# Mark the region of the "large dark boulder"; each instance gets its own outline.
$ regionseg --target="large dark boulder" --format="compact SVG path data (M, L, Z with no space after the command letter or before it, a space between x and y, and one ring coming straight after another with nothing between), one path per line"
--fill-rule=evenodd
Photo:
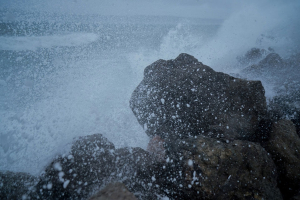
M296 120L299 120L300 114L300 87L299 90L295 91L291 91L288 95L279 95L274 97L269 101L268 108L270 114L271 114L270 118L273 118L277 120L282 119L283 119L288 117L294 120L297 126L300 123Z
M151 191L155 191L159 194L168 196L171 199L267 199L282 199L280 191L277 186L277 174L276 167L271 157L259 144L242 140L220 140L202 136L198 136L180 140L180 139L166 145L167 152L167 157L165 162L150 166L146 171L138 171L135 181L139 181L140 185L143 185Z
M111 183L109 184L104 188L90 198L89 200L137 200L137 198L130 192L128 190L124 184L119 182L115 183Z
M29 193L34 187L37 184L38 178L27 173L19 172L14 172L6 171L4 172L0 172L0 198L1 200L22 199L27 199Z
M144 78L132 94L130 101L130 106L138 121L149 136L159 135L163 138L183 138L198 135L204 135L212 137L221 137L235 139L243 139L252 137L258 125L260 120L264 115L266 111L266 100L264 94L264 89L260 81L251 81L239 79L220 72L216 72L208 66L204 65L192 56L185 54L181 54L174 60L159 60L144 69Z
M121 181L127 183L138 169L142 170L155 162L155 157L153 160L148 152L140 148L124 148L116 149L113 144L110 142L100 134L95 134L83 137L82 137L75 141L69 153L64 155L58 156L46 167L45 171L41 177L34 190L31 194L31 198L36 199L86 199L104 186L112 182Z
M296 132L295 125L289 120L280 120L274 123L272 127L271 131L269 135L269 139L264 145L265 149L271 154L277 166L279 175L279 185L281 189L284 196L287 197L291 197L300 187L300 139Z
M295 196L294 196L290 199L292 200L300 200L300 188L298 192Z
M95 134L88 136L79 138L73 145L69 154L58 156L46 167L45 171L36 187L36 193L32 193L32 198L49 199L78 199L87 198L93 191L98 189L98 187L108 182L109 184L111 177L109 175L115 171L114 157L115 146L100 134Z

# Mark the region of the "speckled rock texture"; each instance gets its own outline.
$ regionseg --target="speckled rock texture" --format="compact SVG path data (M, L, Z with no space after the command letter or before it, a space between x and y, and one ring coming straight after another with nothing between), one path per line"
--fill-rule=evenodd
M216 72L211 68L203 64L193 57L187 54L180 54L175 60L159 60L148 66L144 71L144 78L134 91L130 100L130 106L138 121L144 128L147 134L152 137L158 135L163 138L183 138L198 135L204 135L216 138L247 139L252 137L258 125L259 121L266 113L266 100L264 94L264 89L260 81L251 81L239 79L220 72Z
M38 180L38 178L26 173L5 171L6 172L0 172L0 198L1 200L22 199L26 199L28 196L30 190L33 189Z
M113 144L100 134L95 134L79 138L74 143L69 154L58 156L46 167L45 171L40 178L33 192L31 192L30 197L34 199L86 199L97 191L102 187L112 182L116 182L121 180L125 182L132 177L134 173L137 169L142 170L153 163L154 161L148 152L140 148L124 148L116 149Z
M292 121L288 120L280 120L274 123L271 130L270 134L269 139L264 146L267 151L271 154L277 166L279 175L279 185L282 191L287 197L291 197L300 187L300 139L297 134L295 126Z
M111 183L109 184L104 188L89 199L90 200L137 200L137 198L130 192L128 190L124 184L119 182L115 183Z
M277 186L277 174L276 167L271 157L262 146L256 143L240 140L229 141L200 136L196 138L193 137L182 140L181 139L174 141L170 144L166 144L167 154L166 162L148 168L148 172L139 172L136 177L141 176L140 180L144 180L144 185L148 185L150 191L158 191L161 195L165 195L172 199L268 199L282 199L281 193Z

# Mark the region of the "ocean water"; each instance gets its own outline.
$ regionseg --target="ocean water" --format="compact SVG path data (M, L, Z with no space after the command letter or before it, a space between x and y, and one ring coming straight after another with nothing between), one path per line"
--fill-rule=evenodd
M146 66L159 59L174 59L181 53L188 53L194 56L200 61L218 71L235 74L241 70L237 63L236 57L242 55L252 47L265 48L271 47L283 57L288 56L299 49L299 20L294 4L264 8L252 4L228 14L225 18L156 15L113 15L66 13L49 13L9 9L3 9L0 13L0 137L0 170L20 171L38 175L54 156L68 151L74 138L100 132L118 147L132 146L146 148L149 139L138 123L129 107L129 101L131 94L143 77L143 71ZM270 98L276 94L271 85L262 80L266 89L266 95Z

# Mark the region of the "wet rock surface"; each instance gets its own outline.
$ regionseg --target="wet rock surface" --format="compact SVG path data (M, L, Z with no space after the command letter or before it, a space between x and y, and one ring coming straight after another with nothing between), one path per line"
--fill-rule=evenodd
M73 145L71 150L68 155L59 156L51 162L42 175L34 190L30 195L33 199L39 198L42 199L87 199L92 194L99 190L99 188L113 182L120 180L126 182L126 179L130 179L131 177L137 169L146 167L154 162L146 151L140 148L124 148L116 149L113 144L100 134L95 134L79 138Z
M257 80L257 79L264 80L265 84L272 88L272 89L276 94L271 100L269 104L269 109L273 110L273 115L279 119L287 116L293 119L295 114L300 112L300 53L294 53L289 57L283 58L278 54L274 52L269 52L263 49L256 49L255 52L268 52L255 63L248 63L248 66L244 68L241 72L242 77Z
M300 190L299 188L299 192L290 199L292 200L300 200Z
M138 179L144 181L144 185L148 185L150 190L161 194L167 196L171 199L282 199L280 191L277 186L277 176L276 167L273 161L266 151L259 144L251 142L238 140L228 141L222 141L212 138L200 136L182 140L178 140L170 144L166 144L168 153L165 162L148 169L148 173L140 172L136 176L142 176Z
M30 190L33 190L38 180L38 178L26 173L18 172L17 173L13 172L5 171L7 172L0 172L0 198L1 200L22 199L26 199Z
M266 111L266 102L264 94L264 89L260 81L249 81L235 78L224 73L218 72L203 64L193 57L187 54L181 54L174 60L159 60L147 67L144 72L144 78L133 93L130 102L130 106L138 121L144 128L147 134L152 137L158 135L163 138L181 138L198 135L206 135L212 137L220 137L236 139L239 138L248 138L252 136L260 120L264 115Z
M72 199L85 198L99 186L113 179L110 175L114 170L114 158L113 153L115 149L113 144L99 134L95 134L90 136L79 138L72 147L71 152L67 155L59 156L51 162L51 164L46 168L44 173L41 177L39 182L36 187L36 192L31 194L32 198L49 199Z
M253 48L251 49L245 53L245 55L237 57L238 62L244 66L247 65L249 65L256 62L260 60L266 55L269 53L274 51L273 49L269 48L268 50L256 48Z
M119 182L115 183L108 184L104 189L103 189L89 199L90 200L137 200L137 198L130 192L128 190L124 184Z
M287 195L287 197L291 197L300 186L300 139L296 132L296 128L292 121L288 120L280 120L274 123L272 127L269 139L264 146L267 151L271 154L277 166L279 175L279 185L283 193Z

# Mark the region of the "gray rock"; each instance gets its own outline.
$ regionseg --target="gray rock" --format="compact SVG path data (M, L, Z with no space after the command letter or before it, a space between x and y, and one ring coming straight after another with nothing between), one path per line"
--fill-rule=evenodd
M276 167L271 157L259 144L242 140L235 140L231 141L221 140L200 136L189 138L182 140L177 140L167 145L168 152L166 162L150 167L147 172L143 171L137 173L137 177L143 177L138 179L141 185L142 180L144 184L151 191L157 191L158 194L165 195L172 199L278 199L282 199L280 191L277 186L277 174Z
M111 183L109 184L103 189L96 194L92 196L89 200L137 200L137 198L130 192L128 190L124 184L119 182L115 183Z
M264 89L260 81L249 81L236 78L220 72L216 72L193 57L187 54L181 54L174 60L159 60L147 67L144 72L144 78L132 94L130 101L130 106L138 121L144 128L147 134L152 137L158 135L163 138L183 138L196 135L204 135L212 137L220 137L237 139L238 138L244 139L252 136L257 128L259 121L264 115L266 111L266 102L264 94Z
M34 199L38 198L43 199L85 199L93 192L101 186L110 182L114 177L110 175L115 171L115 163L114 165L115 158L114 154L115 146L100 134L88 135L90 136L81 137L77 140L74 143L69 154L58 156L46 167L45 171L36 187L36 192L31 195Z
M7 171L3 172L0 172L0 198L1 200L22 199L27 199L29 193L34 187L37 184L38 178L31 175L27 173L17 172L12 172Z
M264 49L254 48L253 48L248 51L247 51L245 55L237 57L237 61L238 60L240 64L244 65L248 65L252 63L254 63L258 61L263 58L268 51ZM272 49L268 49L269 51Z
M263 80L266 85L273 90L276 94L271 100L268 109L272 111L276 118L284 118L288 116L293 119L295 112L300 112L300 53L291 55L289 58L284 58L280 57L277 53L269 53L266 57L256 64L248 66L242 70L240 76L245 77L249 79L256 79Z
M300 200L300 189L299 189L298 193L291 198L291 200Z
M114 145L100 134L96 134L78 138L74 143L69 154L58 156L47 166L44 173L41 177L35 189L30 196L34 199L86 199L105 185L114 182L121 181L128 184L137 170L145 170L150 165L154 163L156 159L151 157L148 152L140 148L125 148L115 149Z
M279 175L279 185L284 195L290 197L294 192L300 188L300 139L296 132L295 125L291 121L287 120L280 120L274 123L271 130L268 142L264 146L267 151L271 154L277 166Z

